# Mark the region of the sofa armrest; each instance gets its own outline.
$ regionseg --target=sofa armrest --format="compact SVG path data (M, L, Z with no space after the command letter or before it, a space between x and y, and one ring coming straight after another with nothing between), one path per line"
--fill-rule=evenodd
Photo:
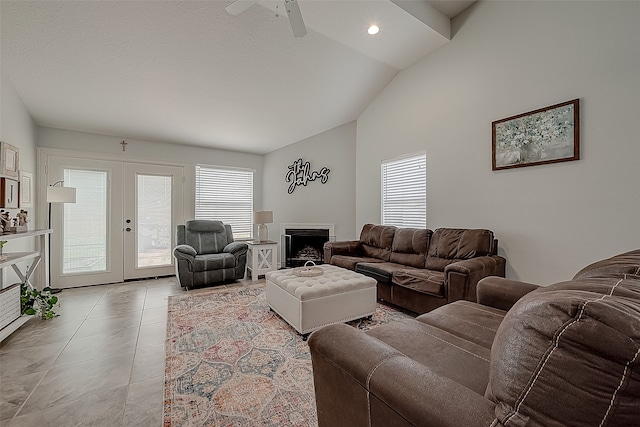
M481 304L507 311L522 297L532 291L540 287L539 285L523 282L511 280L500 277L490 276L479 281L477 287L477 302Z
M247 244L243 242L233 242L231 243L230 243L224 247L223 252L232 254L236 257L237 257L247 252L248 248Z
M504 278L506 262L505 258L495 255L488 255L455 262L446 266L444 271L445 275L445 280L446 294L449 302L464 299L476 302L476 284L483 278L489 276L500 276Z
M385 343L343 323L325 327L313 333L308 341L311 350L319 427L408 425L442 427L477 426L489 426L495 418L493 402L448 378L442 377L425 366L402 354Z
M324 262L330 265L331 257L335 255L339 255L360 256L361 254L362 246L360 241L354 240L356 241L348 241L326 242L323 247L324 253Z
M176 276L181 287L190 288L193 286L193 264L197 253L194 248L185 244L175 246L173 253L176 259L175 269L176 267Z
M175 247L173 252L175 257L180 258L186 258L191 261L197 254L197 251L192 247L188 245L184 244L183 245L179 245Z

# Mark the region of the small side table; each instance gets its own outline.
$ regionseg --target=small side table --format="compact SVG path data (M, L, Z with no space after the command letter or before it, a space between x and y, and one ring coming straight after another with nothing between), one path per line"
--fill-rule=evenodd
M258 276L263 275L268 272L277 270L277 261L278 243L274 241L247 241L248 248L247 257L247 276L251 275L252 282L258 280Z

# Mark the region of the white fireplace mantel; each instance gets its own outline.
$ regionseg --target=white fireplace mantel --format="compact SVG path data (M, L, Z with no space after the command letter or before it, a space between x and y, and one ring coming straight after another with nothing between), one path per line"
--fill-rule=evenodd
M329 236L331 237L335 236L335 228L334 224L307 223L281 223L280 226L280 234L281 236L286 234L285 229L325 229L329 230Z

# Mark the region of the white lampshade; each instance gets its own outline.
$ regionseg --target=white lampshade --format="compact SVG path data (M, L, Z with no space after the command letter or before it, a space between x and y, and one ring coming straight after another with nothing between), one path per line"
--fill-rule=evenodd
M76 189L71 187L51 186L47 186L47 203L76 203Z
M256 211L258 212L254 212L254 223L257 224L268 224L273 223L273 211Z

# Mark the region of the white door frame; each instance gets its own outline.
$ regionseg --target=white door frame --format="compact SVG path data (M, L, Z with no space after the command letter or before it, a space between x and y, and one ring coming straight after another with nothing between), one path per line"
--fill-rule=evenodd
M52 221L51 228L57 231L50 236L51 248L50 255L51 287L60 288L122 282L124 269L122 252L123 242L122 218L123 214L123 163L114 161L50 156L48 160L48 167L47 174L49 181L57 182L64 179L64 170L76 170L89 171L93 173L104 174L107 178L104 210L97 214L106 216L105 243L109 250L106 254L104 268L97 271L87 271L68 273L62 271L63 265L62 261L64 252L63 246L66 221L62 222L63 217L62 212L68 206L60 203L52 204ZM78 221L91 220L87 216L87 212L79 212ZM79 211L75 206L69 205L72 210ZM58 279L65 283L63 287Z
M48 205L46 201L46 189L48 185L53 184L53 182L49 182L47 166L49 157L66 157L80 159L113 161L127 163L133 163L179 167L183 169L183 174L180 184L182 187L182 199L174 201L177 207L174 210L178 220L184 220L185 204L185 178L188 166L186 163L170 162L146 158L142 158L138 156L118 155L113 155L100 153L82 152L59 149L39 147L37 150L37 162L36 189L35 193L36 197L35 210L36 208L36 217L35 228L42 229L48 228ZM48 286L47 280L49 279L46 269L48 262L45 262L39 267L34 274L37 281L44 284L44 286Z

